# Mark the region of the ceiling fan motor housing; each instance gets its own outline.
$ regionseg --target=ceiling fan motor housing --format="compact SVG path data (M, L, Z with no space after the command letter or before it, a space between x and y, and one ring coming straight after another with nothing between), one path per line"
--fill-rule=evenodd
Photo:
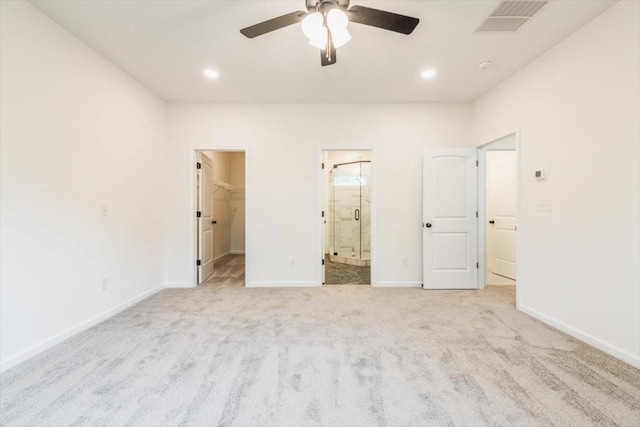
M322 12L327 6L332 7L338 7L344 10L348 8L350 0L306 0L306 7L309 12L313 12L318 11Z

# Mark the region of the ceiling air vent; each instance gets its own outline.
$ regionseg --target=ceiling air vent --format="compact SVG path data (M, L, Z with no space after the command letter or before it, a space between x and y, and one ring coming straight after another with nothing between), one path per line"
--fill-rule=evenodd
M525 0L519 1L507 0L499 3L498 5L490 15L480 26L475 32L490 32L494 31L501 32L515 32L545 5L549 1L535 0Z

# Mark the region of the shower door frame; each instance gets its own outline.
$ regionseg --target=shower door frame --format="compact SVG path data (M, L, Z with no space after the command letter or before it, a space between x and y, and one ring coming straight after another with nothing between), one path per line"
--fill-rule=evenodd
M317 192L318 214L319 219L317 233L319 240L319 265L318 282L322 287L324 284L324 273L325 235L325 226L324 222L327 218L323 217L322 213L325 209L324 201L325 191L329 191L325 178L325 170L323 166L325 152L340 151L362 151L370 153L370 195L371 199L370 216L370 263L371 287L377 287L377 247L376 243L377 239L376 222L377 217L376 174L376 152L373 147L354 148L334 147L325 147L318 150L318 188ZM327 211L324 216L328 215Z
M335 193L336 189L334 184L333 186L329 186L332 193L330 196L334 203L332 211L333 216L332 219L332 225L330 233L332 234L332 240L333 246L330 248L334 255L340 255L336 251L336 226L335 213L336 209L335 204ZM359 227L359 241L358 245L359 259L362 260L363 245L362 232L362 184L360 186L359 208L355 209L358 211L358 215L357 219ZM334 164L332 169L327 172L330 174L340 166L345 166L359 164L360 168L359 176L362 177L362 163L369 163L369 176L371 176L370 169L371 171L371 160L358 160L354 161ZM371 244L369 240L369 249ZM366 184L369 186L370 182ZM353 149L348 151L354 151ZM370 217L370 211L369 213L369 219ZM325 212L325 218L327 217Z

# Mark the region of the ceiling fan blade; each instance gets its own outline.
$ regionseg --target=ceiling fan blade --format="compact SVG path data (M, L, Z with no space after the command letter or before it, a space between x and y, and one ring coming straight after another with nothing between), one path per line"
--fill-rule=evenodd
M411 34L419 22L419 19L385 11L356 5L350 8L347 12L350 21L353 22L380 28L404 34Z
M329 33L327 45L327 49L321 50L321 65L324 66L335 64L337 59L336 56L336 49L332 40L330 33Z
M307 12L301 11L297 11L274 18L240 30L242 34L249 38L253 38L270 32L300 22L307 14Z

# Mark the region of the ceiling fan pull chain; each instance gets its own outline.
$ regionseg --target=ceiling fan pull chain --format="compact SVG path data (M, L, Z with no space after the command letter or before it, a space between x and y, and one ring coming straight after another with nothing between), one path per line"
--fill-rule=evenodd
M323 17L323 25L326 29L327 34L327 38L325 50L325 58L327 62L331 63L331 48L330 50L331 44L331 32L328 25L327 20L327 14L323 12L322 11ZM324 2L319 2L318 5L318 10L320 10L320 8L323 3Z

